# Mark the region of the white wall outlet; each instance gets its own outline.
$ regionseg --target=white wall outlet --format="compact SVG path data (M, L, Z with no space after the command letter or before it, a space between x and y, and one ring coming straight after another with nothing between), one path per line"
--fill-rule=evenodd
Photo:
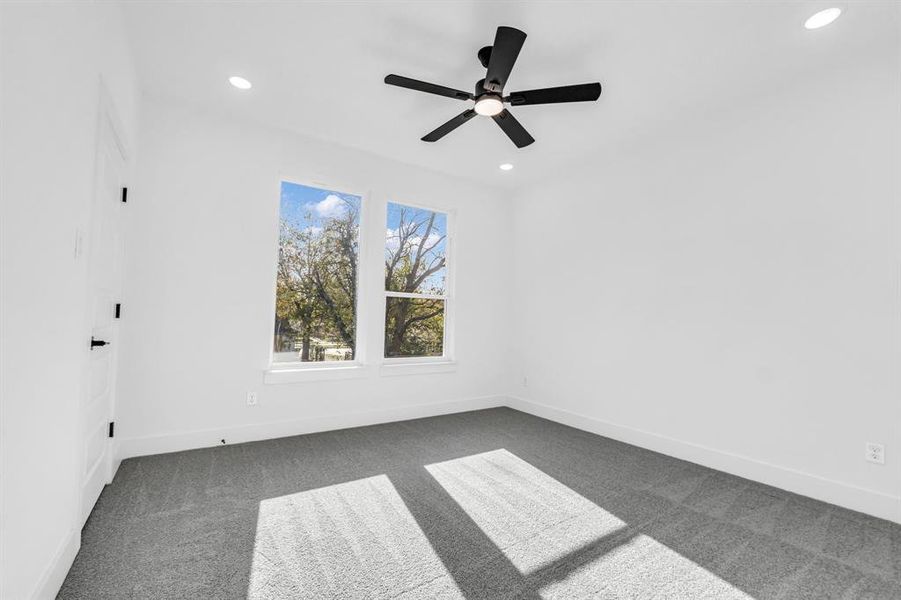
M247 406L256 406L258 403L258 399L256 391L251 391L247 393Z
M885 453L884 446L881 444L868 442L865 446L865 459L869 462L880 464L885 464Z

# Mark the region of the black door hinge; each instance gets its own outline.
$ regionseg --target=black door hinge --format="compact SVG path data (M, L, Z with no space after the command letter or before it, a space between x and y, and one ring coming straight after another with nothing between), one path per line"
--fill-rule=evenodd
M114 435L114 427L115 423L113 422L109 422L108 427L108 437L113 439Z
M116 319L120 319L121 313L121 303L116 303L115 306L115 311L114 318Z
M122 187L121 194L121 202L126 203L127 201L127 196L128 188L126 187Z
M101 347L105 346L109 344L110 343L104 340L97 339L92 336L90 346L92 350L96 347Z

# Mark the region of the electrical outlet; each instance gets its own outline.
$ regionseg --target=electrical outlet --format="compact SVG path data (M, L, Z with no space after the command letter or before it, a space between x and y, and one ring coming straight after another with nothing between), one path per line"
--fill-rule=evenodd
M256 391L251 391L247 393L247 406L256 406L258 403L258 399Z
M867 442L865 448L865 459L869 462L880 464L885 464L885 453L884 446L881 444Z

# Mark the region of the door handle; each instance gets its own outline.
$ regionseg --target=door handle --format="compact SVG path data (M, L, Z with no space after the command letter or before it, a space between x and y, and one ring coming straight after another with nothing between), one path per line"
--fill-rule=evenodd
M96 339L92 336L91 340L91 344L90 346L92 350L96 347L100 347L105 346L109 344L110 343L104 340Z

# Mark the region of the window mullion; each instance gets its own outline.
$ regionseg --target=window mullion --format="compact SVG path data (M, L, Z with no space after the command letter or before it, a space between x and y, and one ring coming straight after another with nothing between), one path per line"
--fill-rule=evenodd
M388 297L411 298L431 299L438 300L446 300L448 295L437 295L421 293L414 293L390 291L386 290L385 294Z

